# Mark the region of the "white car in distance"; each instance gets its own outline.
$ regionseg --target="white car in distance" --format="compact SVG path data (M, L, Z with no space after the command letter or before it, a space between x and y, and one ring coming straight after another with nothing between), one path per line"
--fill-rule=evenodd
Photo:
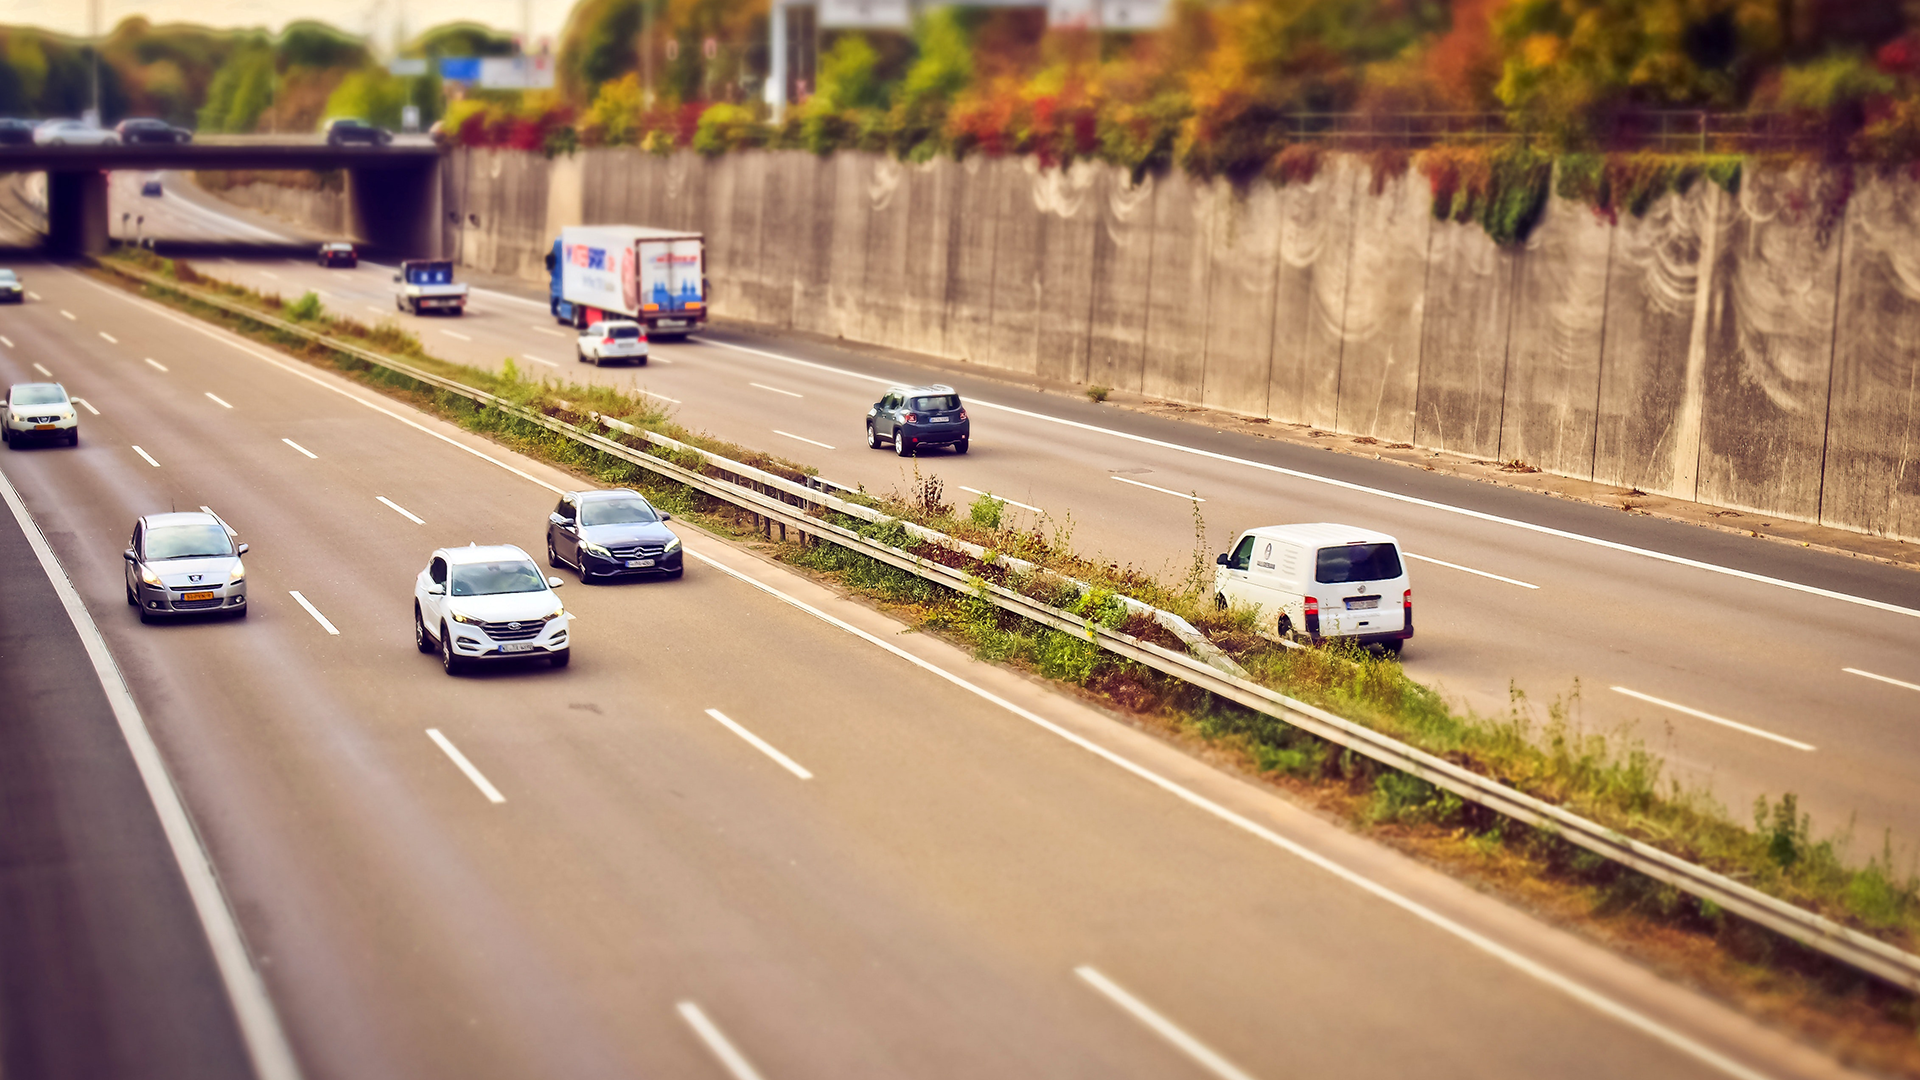
M648 361L648 336L637 322L626 320L604 320L587 328L578 336L577 357L581 362L590 362L597 366L606 361L630 361L643 365Z
M120 140L117 134L111 130L92 125L82 120L65 119L44 121L34 132L34 143L40 146L53 146L72 145L101 146L118 145Z
M436 550L416 580L414 618L415 645L423 653L438 653L446 673L454 675L471 663L544 656L555 667L565 667L570 659L570 616L552 590L564 584L560 578L543 576L527 553L513 545L471 546Z

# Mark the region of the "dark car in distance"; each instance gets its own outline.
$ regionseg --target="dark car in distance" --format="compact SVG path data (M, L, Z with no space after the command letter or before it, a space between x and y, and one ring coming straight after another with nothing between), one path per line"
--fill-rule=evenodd
M682 541L665 524L672 516L655 508L640 494L629 489L565 493L549 518L547 534L547 555L550 566L575 568L583 584L625 576L649 576L680 577L683 570Z
M130 118L120 122L114 129L122 144L149 143L183 144L192 142L192 134L189 130L171 125L162 120L153 118Z
M326 143L330 146L338 146L351 143L360 143L376 147L385 146L391 142L392 134L384 129L357 118L336 118L329 121L325 128Z
M357 266L357 251L351 243L341 242L332 242L321 245L318 254L318 265L323 268L340 267L353 268Z
M893 387L870 409L866 423L867 447L877 450L890 441L898 456L911 456L924 447L950 446L958 453L967 453L970 440L970 420L957 392L951 386L936 384L922 387Z
M36 121L14 118L0 118L0 145L34 145L34 132L37 126Z

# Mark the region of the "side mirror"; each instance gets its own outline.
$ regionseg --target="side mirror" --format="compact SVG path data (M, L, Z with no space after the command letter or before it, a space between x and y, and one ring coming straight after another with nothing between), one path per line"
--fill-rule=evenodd
M1220 553L1216 559L1216 564L1224 566L1228 564L1229 560L1229 555L1226 553Z
M559 526L564 526L568 524L567 519L557 512L550 513L549 520L551 524Z
M245 543L242 543L237 546L237 554L243 555L247 553L249 549L249 545Z
M672 516L669 512L661 511L660 517L663 522L672 520Z
M445 595L446 591L445 585L441 583L432 583L426 590L427 594L436 596Z
M550 588L557 588L561 587L566 583L559 577L555 576L551 576L546 580Z
M393 275L392 280L397 283L402 282L402 276L397 273Z
M124 560L131 563L137 561L137 555L133 548L124 549L123 556Z

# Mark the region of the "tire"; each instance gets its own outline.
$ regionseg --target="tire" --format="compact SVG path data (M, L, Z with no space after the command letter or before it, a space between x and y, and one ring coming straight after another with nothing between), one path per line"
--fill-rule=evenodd
M969 446L969 439L964 438L953 444L955 453L964 455L968 452Z
M597 351L589 357L589 362L591 365L596 367L601 366L601 358Z
M414 631L417 650L424 654L429 654L435 651L432 642L425 629L418 603L414 607Z
M439 650L443 669L449 676L457 675L464 666L463 662L455 656L452 649L451 636L444 621L440 628L440 646Z
M567 667L570 662L570 648L549 654L549 659L552 667L557 668L562 668Z
M648 362L648 356L642 355L636 359L637 366L646 366Z
M4 422L0 422L0 443L9 442L11 435L11 429Z
M233 611L232 617L237 620L246 618L249 609L244 605Z
M665 574L665 578L669 580L677 580L683 577L684 571L684 566L680 569L674 570Z
M127 583L126 587L126 601L128 605L138 607L139 603L135 592L131 585Z
M151 625L156 621L146 608L142 607L139 610L139 620L144 625Z
M881 443L873 424L870 420L866 425L866 442L868 448L876 450L881 448Z
M1223 593L1216 592L1214 599L1216 608L1223 611L1229 609L1229 602Z
M912 452L908 439L897 427L893 437L893 446L896 456L904 458L910 456Z
M1386 654L1397 658L1401 655L1404 641L1400 639L1394 639L1382 643Z
M72 447L78 447L80 439L77 427L68 434L68 445Z
M407 301L407 309L409 313L416 317L420 317L421 310L417 301Z
M577 345L576 350L576 358L579 363L584 363L588 360L585 354Z

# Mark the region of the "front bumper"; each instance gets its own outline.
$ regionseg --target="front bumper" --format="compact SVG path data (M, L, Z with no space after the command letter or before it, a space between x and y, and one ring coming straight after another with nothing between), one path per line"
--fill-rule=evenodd
M970 439L970 421L962 421L951 424L901 424L898 430L911 445L938 445L954 443Z
M62 437L78 427L78 415L37 422L32 414L16 419L9 411L0 420L6 427L11 437Z
M164 586L156 587L143 582L138 586L136 594L141 609L147 616L200 614L214 612L243 610L246 605L246 581L241 581L216 586L180 588ZM209 594L204 598L188 600L189 594L200 598L201 594Z
M18 303L23 301L25 294L23 288L10 288L6 289L0 289L0 302L5 302Z
M656 555L640 551L629 557L604 558L581 549L579 556L583 574L595 577L641 577L679 574L683 568L684 548L676 548L671 551ZM644 562L652 565L631 565Z
M449 622L448 627L454 655L464 661L519 659L529 657L545 657L569 649L571 615L564 615L547 623L535 634L523 638L509 630L501 630L501 639L496 639L487 629L491 624Z
M467 299L463 296L424 296L410 299L410 303L422 310L440 310L463 309Z

